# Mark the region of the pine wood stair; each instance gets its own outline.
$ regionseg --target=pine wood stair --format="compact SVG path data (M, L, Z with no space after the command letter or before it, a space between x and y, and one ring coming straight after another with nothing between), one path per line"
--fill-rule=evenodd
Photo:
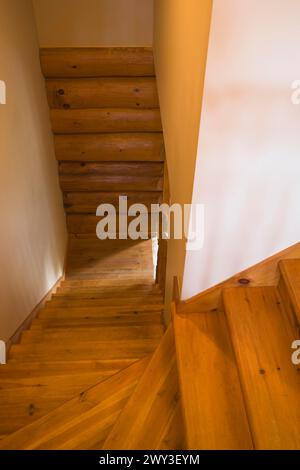
M188 449L215 450L223 450L252 449L252 441L238 375L238 370L230 342L230 338L226 326L226 321L223 312L203 312L196 314L176 315L174 319L178 370L180 379L180 386L182 397L182 404L185 426L186 442Z
M0 382L4 400L8 392L12 394L7 407L1 408L1 417L5 409L8 414L1 429L0 449L133 449L174 450L179 449L230 450L300 449L299 433L300 413L300 367L291 363L291 344L298 335L298 299L300 258L284 259L271 265L276 268L269 278L275 285L244 287L245 278L239 277L234 287L231 279L220 289L219 306L210 310L201 310L201 305L208 306L204 294L191 300L199 312L184 311L185 302L173 301L173 323L165 333L154 312L155 321L135 327L117 325L114 319L110 326L96 325L95 336L99 332L99 345L104 340L105 345L116 352L114 356L107 358L105 350L101 349L97 359L89 359L89 346L96 344L88 336L88 330L95 332L92 322L89 328L73 326L66 328L34 326L23 334L21 344L12 348L12 357L7 365L0 369ZM79 298L81 294L94 295L98 280L65 280L57 295L67 296L63 289ZM61 355L64 348L55 345L61 341L68 346L79 341L81 359L53 356L52 361L44 362L43 343ZM120 280L101 279L99 283L106 300L110 303L112 296L105 297L104 284L111 291L122 288ZM36 400L40 408L30 416L19 411L18 398L28 405ZM28 360L20 355L14 358L14 349L37 347L35 359ZM131 356L134 335L139 344L144 343L143 355L136 357ZM130 302L131 296L126 299L125 291L133 285L131 278L124 282L122 297ZM121 329L127 337L127 350L119 347ZM253 272L253 284L261 282L254 277L261 272L259 265ZM41 315L51 316L52 307L46 307ZM141 289L149 295L149 284L144 284ZM149 337L152 344L152 351L147 350ZM158 295L157 286L153 286L154 298ZM76 319L80 314L80 306L75 312ZM70 307L70 321L74 315ZM137 312L136 318L145 314ZM37 392L29 397L35 387Z
M292 363L292 344L299 336L300 243L272 258L185 302L176 302L173 317L180 388L187 449L218 450L222 449L247 450L300 450L300 366Z
M81 287L78 292L76 280L74 287L71 280L61 283L60 289L40 312L38 318L34 320L30 328L22 334L20 343L12 346L10 350L8 364L0 368L0 417L0 435L6 435L41 417L78 393L148 355L155 350L164 332L164 327L162 322L163 298L156 286L138 284L135 289L128 293L127 287L115 286L112 280L109 292L95 293ZM65 282L69 292L64 292ZM97 286L97 280L89 281ZM57 307L57 298L61 299ZM142 308L138 309L141 302Z
M136 362L109 378L81 392L77 396L33 423L24 427L9 437L0 442L0 449L13 450L21 449L26 450L61 450L100 449L109 432L134 389L149 360L147 357Z
M173 327L170 325L160 344L154 353L137 386L109 434L102 449L117 450L129 450L133 449L140 450L147 449L151 450L174 449L181 449L184 443L184 438L182 425L181 406L179 398L179 388L175 353Z

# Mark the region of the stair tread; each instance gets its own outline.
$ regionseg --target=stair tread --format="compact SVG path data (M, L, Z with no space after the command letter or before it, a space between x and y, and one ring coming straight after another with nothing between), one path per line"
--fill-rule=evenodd
M228 333L223 312L204 312L197 314L174 314L174 326L178 369L183 408L183 417L185 425L187 448L195 450L252 449L252 442L240 385L237 368Z
M157 287L148 286L143 288L134 286L131 287L129 286L121 288L120 286L114 287L115 286L110 287L106 286L102 287L98 286L89 286L91 287L83 286L70 286L62 285L56 290L56 294L63 295L77 295L81 294L86 295L90 294L107 295L117 295L121 297L129 295L151 295L149 294L158 295L162 295L160 291Z
M0 441L0 449L12 450L41 449L47 450L54 449L80 449L99 448L127 401L146 366L149 359L144 358L106 380L92 387L40 419Z
M147 282L145 281L141 283L136 280L132 280L108 279L110 280L104 279L76 280L71 280L67 278L61 282L60 287L65 287L63 286L75 288L77 287L88 288L95 288L99 287L104 289L105 287L110 288L116 288L120 287L125 289L129 287L130 289L135 287L138 289L140 285L143 288L149 288L158 286L152 280Z
M278 293L275 287L257 287L251 288L228 289L224 291L224 303L240 373L255 449L300 449L299 425L300 421L300 379L299 372L291 361L291 344L294 339L292 328L280 304Z
M72 375L96 372L105 374L125 368L133 362L129 359L110 359L80 360L59 361L28 362L24 368L24 362L20 362L9 361L7 364L0 367L0 384L3 377L4 380L11 379L35 379L39 377L65 375Z
M119 315L118 314L107 316L94 316L89 314L73 316L69 315L63 310L64 314L63 316L55 315L46 315L38 318L33 321L29 329L49 329L86 328L90 329L95 328L118 326L120 328L132 326L136 326L163 325L163 320L160 312L132 314L123 313Z
M73 305L65 306L55 306L49 303L46 307L41 310L38 318L42 318L44 316L55 317L55 315L61 316L62 319L64 315L69 317L76 316L83 316L88 315L91 317L99 317L103 316L106 317L118 315L135 315L138 317L147 314L151 313L156 314L163 311L163 304L138 305L131 306L133 305L127 305L124 301L122 305L110 306L112 305L106 306L101 305L95 306L79 306L77 307Z
M132 340L88 341L84 342L64 341L60 344L54 343L45 344L43 343L21 344L13 345L9 353L9 361L16 360L24 362L36 361L40 362L49 360L56 361L83 359L128 359L137 360L153 351L157 346L159 342L159 338L151 338L153 339Z
M68 298L55 298L46 303L46 307L52 308L63 307L67 308L72 307L76 308L81 307L91 308L96 307L114 307L123 306L126 301L127 308L130 307L134 309L142 303L147 310L151 310L155 306L159 309L163 309L164 305L163 302L156 299L149 299L143 303L143 301L144 300L135 298L127 300L115 298L116 299L106 299L100 298L96 299Z
M171 325L165 334L143 374L135 390L110 433L102 448L109 449L135 450L144 449L154 450L159 448L167 437L170 439L169 429L170 423L178 412L179 391L173 334L173 329ZM172 444L171 439L168 443Z
M73 300L76 302L80 299L97 300L107 300L108 303L117 299L121 302L127 301L125 302L130 305L131 302L142 302L146 304L150 299L150 304L154 301L157 303L163 303L163 298L161 293L153 291L147 292L126 291L122 292L115 291L111 291L105 292L90 291L86 292L82 291L76 292L62 292L58 291L58 292L52 295L50 302L57 300L64 300L68 301Z
M122 340L122 341L138 339L149 339L162 337L163 331L163 325L123 326L101 326L101 327L87 328L82 327L75 330L70 330L70 328L63 328L48 330L35 330L31 329L23 332L21 339L21 344L49 342L50 343L60 341L67 343L70 341L80 342L89 341L111 341Z

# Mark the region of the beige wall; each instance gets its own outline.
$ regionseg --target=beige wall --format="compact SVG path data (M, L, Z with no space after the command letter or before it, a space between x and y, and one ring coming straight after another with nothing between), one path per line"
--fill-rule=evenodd
M110 46L152 46L153 38L153 0L33 0L39 36L40 45L44 47L65 47Z
M299 79L300 65L299 47L300 37L300 0L214 0L207 68L193 202L205 204L205 235L203 248L197 252L187 253L183 293L184 299L194 295L253 265L299 241L300 237L300 181L300 106L292 103L292 81Z
M0 0L1 21L0 36L0 80L6 81L7 95L7 104L0 106L0 204L1 222L0 245L0 339L6 341L10 337L56 281L62 273L66 242L65 222L61 196L58 184L57 167L55 160L44 81L40 72L38 44L31 1L26 0Z
M190 203L192 198L193 183L196 158L203 88L210 22L212 0L156 0L154 8L154 49L158 87L162 117L170 184L170 188L172 203ZM177 275L181 281L186 251L184 241L173 240L169 244L167 275L167 303L169 299L173 276Z

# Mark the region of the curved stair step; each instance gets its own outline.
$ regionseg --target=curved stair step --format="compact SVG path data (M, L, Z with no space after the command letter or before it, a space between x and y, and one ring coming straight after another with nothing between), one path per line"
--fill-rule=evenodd
M129 398L149 361L149 358L144 358L104 381L80 393L74 398L40 419L5 438L0 443L0 450L26 450L41 449L46 450L61 449L80 449L101 448L102 444L118 416Z
M142 376L135 390L114 426L104 444L103 449L115 450L113 449L132 450L147 449L152 450L164 448L183 448L183 441L179 397L179 391L173 333L173 329L170 325Z

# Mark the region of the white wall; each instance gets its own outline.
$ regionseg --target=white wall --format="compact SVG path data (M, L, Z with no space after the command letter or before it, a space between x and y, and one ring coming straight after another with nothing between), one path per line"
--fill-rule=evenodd
M27 0L0 0L1 21L0 36L0 80L6 81L7 103L0 106L0 206L1 220L0 243L0 339L6 342L62 274L66 243L66 227L61 193L59 188L57 166L54 153L53 139L50 127L48 107L45 90L45 82L40 70L38 41L31 2Z
M281 250L300 240L300 107L291 104L291 83L300 77L300 0L214 0L208 60L193 197L194 202L204 203L206 207L205 242L203 249L198 252L188 253L186 258L183 291L183 298L188 298Z
M81 47L128 46L152 46L153 38L153 0L33 0L38 30L40 45L44 47Z

